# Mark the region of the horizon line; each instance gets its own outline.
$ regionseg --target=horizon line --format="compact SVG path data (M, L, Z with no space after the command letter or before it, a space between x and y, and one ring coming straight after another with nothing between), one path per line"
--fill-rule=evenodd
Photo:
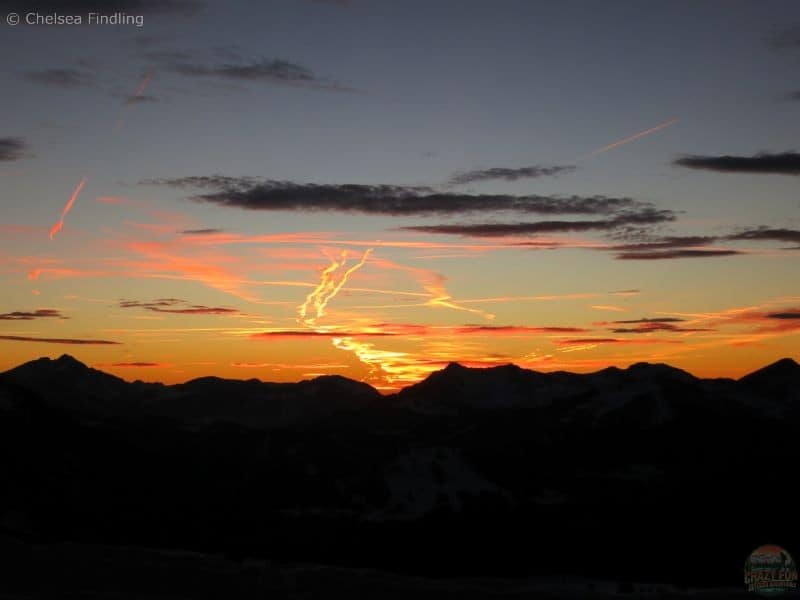
M544 375L565 374L582 377L588 376L612 369L627 371L641 365L654 367L663 366L684 373L700 381L727 380L738 382L751 375L787 361L800 368L800 363L790 356L783 357L762 366L739 377L700 377L684 369L662 362L637 361L624 367L609 365L595 370L582 373L560 369L545 371L520 366L512 362L482 366L473 366L456 361L450 361L440 369L431 372L419 380L401 387L392 388L378 387L368 382L335 373L319 375L293 381L272 381L255 378L229 378L212 375L205 375L170 384L159 381L145 381L141 379L126 379L97 367L108 367L109 365L89 365L69 354L64 353L56 358L44 356L21 363L0 373L0 377L23 366L46 360L52 362L67 359L76 362L86 369L92 369L130 384L137 382L168 387L187 384L202 379L213 379L243 382L255 380L263 384L295 385L320 379L335 377L368 386L383 396L391 396L429 379L433 375L454 367L469 370L488 370L501 368L514 367L520 370ZM144 364L130 363L125 366L152 366Z

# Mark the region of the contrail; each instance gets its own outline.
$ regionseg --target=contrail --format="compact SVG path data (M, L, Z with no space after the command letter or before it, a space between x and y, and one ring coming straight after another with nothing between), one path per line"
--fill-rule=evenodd
M72 194L72 195L62 211L61 218L51 229L49 235L51 240L54 238L55 234L62 230L66 216L71 209L87 180L87 177L84 176L79 183Z
M131 97L125 104L119 117L114 127L114 132L119 132L124 127L125 121L125 117L132 104ZM152 74L146 74L136 90L132 98L138 98L142 96L149 83L152 78Z
M473 313L481 316L489 320L493 320L495 315L479 309L470 308L462 306L456 302L446 289L444 285L444 276L438 275L436 281L424 286L425 288L432 296L425 304L429 306L448 308Z
M414 376L417 370L415 362L407 357L407 353L377 349L371 344L358 341L350 337L334 337L331 341L335 348L353 353L359 361L369 367L368 380L373 380L379 388L393 390L397 388L396 382L408 383L418 380L419 376ZM367 248L357 263L346 269L348 257L346 251L342 252L339 259L331 258L331 264L321 274L320 282L306 298L305 302L299 308L299 322L314 331L327 331L316 323L324 315L327 304L334 298L347 282L350 275L363 266L374 249Z
M135 94L136 97L142 96L144 92L152 77L152 74L146 74L143 79L136 91Z
M363 266L374 249L368 248L363 254L359 262L346 270L337 278L337 274L343 270L347 262L347 252L343 250L340 260L333 260L331 265L323 271L320 282L314 290L307 296L305 301L299 308L300 322L312 328L316 321L323 316L327 305L339 292L346 283L350 275ZM309 310L313 307L314 314L309 316Z
M578 160L582 160L596 155L634 141L641 138L664 129L678 122L679 118L673 118L673 119L641 132L637 133L618 141L597 149L577 159Z
M332 338L333 346L338 349L351 352L356 356L359 361L369 367L369 372L364 381L370 381L372 386L387 391L395 391L402 386L417 382L425 376L438 369L438 365L421 360L406 352L375 349L373 344L358 341L349 336L341 338Z
M49 236L51 241L57 233L62 230L64 224L64 220L66 216L71 209L87 180L87 176L84 176L73 193L70 199L64 208L60 220L51 228ZM152 78L152 74L146 74L135 91L134 97L141 97ZM123 127L125 114L130 105L126 104L113 130L118 131Z

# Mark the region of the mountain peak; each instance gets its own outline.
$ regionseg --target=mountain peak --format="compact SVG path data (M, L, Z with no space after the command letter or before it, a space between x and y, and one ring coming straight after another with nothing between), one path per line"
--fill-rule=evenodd
M101 380L123 382L118 377L92 368L67 353L55 359L44 357L30 361L6 372L9 376L35 382L39 385L52 384L56 379L62 386L67 382L86 381L90 380L96 382Z
M657 363L639 362L629 366L626 370L627 373L637 376L643 376L652 377L656 376L683 379L696 379L693 375L683 370L664 363Z
M796 371L800 371L800 365L796 361L791 358L786 357L779 360L765 367L761 370L774 370L789 371L793 372Z
M791 358L786 357L779 360L773 363L742 377L740 381L748 382L752 382L766 378L786 378L796 376L800 376L800 364Z
M59 358L54 360L55 363L61 366L74 368L78 367L83 368L89 368L85 364L68 354L62 354Z

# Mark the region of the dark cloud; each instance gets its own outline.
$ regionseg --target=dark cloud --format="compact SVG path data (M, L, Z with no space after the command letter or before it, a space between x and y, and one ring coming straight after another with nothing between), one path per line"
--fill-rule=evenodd
M216 234L224 232L224 229L212 228L205 228L203 229L193 229L183 230L178 233L186 235L209 235Z
M567 165L563 166L532 166L517 168L507 168L499 167L467 171L455 174L449 181L450 184L457 185L490 180L499 180L513 181L524 179L554 176L576 170L576 166L572 165Z
M90 345L120 345L120 342L104 340L86 339L56 338L46 338L6 335L0 335L0 340L10 341L35 342L57 344Z
M158 50L147 53L146 57L163 69L173 72L185 77L208 78L231 81L268 83L291 86L306 87L336 91L354 91L353 89L331 80L320 77L305 66L281 58L248 57L241 54L238 49L226 47L213 49L208 54L194 53L178 50Z
M722 236L668 236L660 237L644 236L640 242L614 245L599 249L619 252L617 258L631 260L645 260L679 258L692 258L712 256L728 256L742 253L734 250L718 248L697 248L701 246L709 246L719 241L776 241L800 244L800 231L787 229L761 227L742 230L736 233Z
M226 307L210 307L202 305L192 305L184 300L173 298L164 298L147 302L124 300L120 301L119 308L139 308L155 312L177 314L206 314L221 315L240 314L239 310Z
M707 156L691 155L674 160L675 165L696 169L735 173L800 175L800 153L790 151L782 153L760 153L750 157L726 155L718 156Z
M611 338L580 338L576 339L559 340L558 345L574 345L597 344L606 344L625 343L626 340Z
M585 333L591 330L575 327L565 327L551 326L541 327L508 325L500 325L496 326L488 325L467 325L453 329L455 333L462 334L498 333L547 334L551 333L555 334L566 333Z
M84 16L84 21L88 12L95 12L103 14L109 14L117 12L124 12L132 15L143 14L153 14L187 16L193 15L203 10L206 4L203 0L0 0L0 11L24 13L30 12L67 14Z
M232 177L216 175L167 179L147 180L141 183L191 189L204 189L210 192L190 196L191 200L250 210L285 211L330 211L399 216L483 212L510 211L538 214L586 214L607 215L628 211L651 210L645 203L628 198L561 196L468 194L438 192L429 187L385 185L297 183L246 177Z
M378 323L362 331L350 331L334 330L330 331L298 330L278 330L254 334L250 337L257 339L282 338L304 338L319 337L326 338L335 337L339 338L350 337L385 337L415 335L462 335L521 334L525 335L536 334L551 334L584 333L591 331L583 328L550 326L543 327L511 325L476 325L470 324L452 327L432 327L424 325L389 323Z
M615 245L607 249L617 251L627 251L631 252L646 251L703 246L715 242L717 238L704 236L664 236L656 239L652 241Z
M708 328L692 328L679 325L685 321L685 319L673 317L657 317L655 318L645 318L625 320L617 320L609 322L597 323L594 325L632 325L635 327L611 327L610 332L617 334L637 334L657 332L678 332L683 333L716 331Z
M581 338L577 339L556 340L555 344L562 346L581 345L604 344L677 344L684 343L679 340L653 339L648 338L632 340L633 339L607 338Z
M457 235L471 237L509 237L513 236L592 231L609 231L632 224L638 225L647 224L659 224L674 220L675 216L672 211L649 208L639 210L621 214L611 219L582 221L550 221L507 223L447 224L412 226L402 227L401 230L435 234Z
M793 320L800 319L800 309L796 309L794 310L790 310L788 311L771 313L767 314L767 318L773 319L788 320Z
M369 331L371 332L327 331L299 330L278 330L253 334L249 337L253 339L288 338L306 338L319 337L326 338L335 337L339 338L352 337L384 337L398 335L394 332L389 332Z
M142 362L121 362L119 363L112 363L98 366L104 367L127 368L152 368L168 366L162 363Z
M683 322L686 320L681 318L669 317L658 317L656 318L645 318L630 320L616 320L611 322L614 324L640 324L663 323L674 323Z
M669 323L657 322L652 322L648 323L642 323L635 327L631 328L612 328L610 332L617 334L639 334L657 332L674 332L679 333L710 332L716 330L708 328L690 328L677 326Z
M251 80L259 80L292 84L306 84L315 81L315 76L305 67L281 59L261 59L250 63L209 65L187 64L178 64L174 66L174 71L187 76L214 76L225 78Z
M690 249L676 249L674 250L639 252L624 252L616 255L615 258L619 260L660 260L690 258L697 258L718 257L738 255L743 253L735 250L721 249L710 249L706 250Z
M790 92L787 96L789 100L793 100L800 101L800 90L798 91Z
M800 230L795 230L783 228L779 228L757 227L757 228L746 229L734 234L727 236L726 239L733 240L760 241L776 241L800 244Z
M15 321L22 320L26 321L45 318L69 319L58 310L54 309L39 309L34 311L17 311L1 314L0 315L0 321Z
M0 138L0 161L16 161L25 157L27 147L25 143L21 138L11 137Z
M73 68L49 68L51 69L32 70L24 72L23 76L31 81L41 84L51 86L68 89L72 89L87 86L92 86L95 82L95 77L93 73L84 70Z

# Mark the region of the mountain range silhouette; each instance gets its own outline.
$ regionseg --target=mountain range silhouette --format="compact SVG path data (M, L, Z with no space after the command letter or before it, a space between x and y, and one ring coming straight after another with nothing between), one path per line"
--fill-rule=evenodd
M536 372L511 365L481 369L452 364L393 395L383 396L367 384L331 375L291 384L206 377L175 385L124 381L66 356L34 360L0 374L0 545L12 550L20 574L67 543L79 557L95 548L146 548L214 555L234 564L250 559L371 569L434 577L524 577L560 574L617 581L659 581L682 586L737 586L744 557L764 542L800 549L796 476L800 452L800 365L788 357L739 379L702 379L668 365L643 363L586 374Z

